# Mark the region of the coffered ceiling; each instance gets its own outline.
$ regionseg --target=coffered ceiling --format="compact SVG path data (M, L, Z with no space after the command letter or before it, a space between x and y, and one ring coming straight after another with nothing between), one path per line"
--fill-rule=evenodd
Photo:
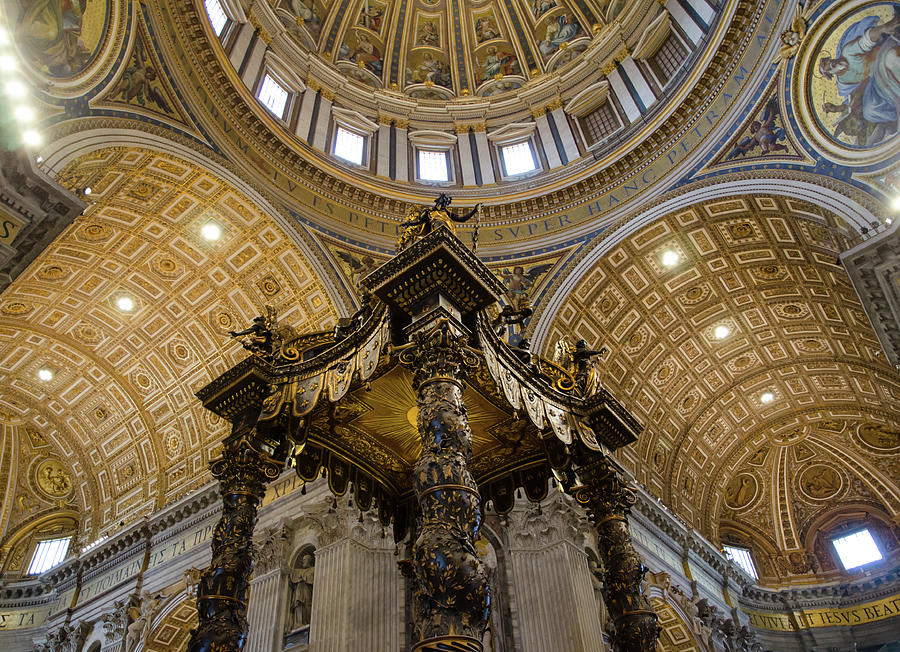
M774 551L801 550L814 519L841 503L863 504L895 518L900 511L898 452L900 377L881 357L877 340L837 255L848 245L834 217L805 202L762 194L722 198L677 211L634 233L605 253L578 282L554 318L544 350L564 334L574 332L594 348L604 344L612 351L602 370L608 387L647 427L637 445L620 452L637 477L675 511L712 540L719 540L723 522L759 533ZM665 252L676 252L679 260L668 268L663 262ZM721 340L715 336L720 325L729 331Z
M146 514L208 480L207 460L223 433L224 423L201 409L192 394L243 356L240 346L229 338L226 331L243 327L269 303L279 309L282 321L305 331L332 327L337 314L319 277L288 233L243 193L217 177L179 158L137 148L103 148L70 162L59 178L71 190L91 189L88 209L3 293L0 314L0 415L5 434L15 429L22 444L3 449L5 469L19 486L4 493L5 530L10 531L59 499L83 511L85 533L99 533L111 525ZM70 480L73 490L51 495L30 470L29 456L54 461L56 475ZM217 241L204 240L201 228L212 221L222 229ZM33 505L13 503L14 494L43 497ZM125 295L135 303L132 311L122 311L117 302ZM54 374L49 382L39 379L40 368Z

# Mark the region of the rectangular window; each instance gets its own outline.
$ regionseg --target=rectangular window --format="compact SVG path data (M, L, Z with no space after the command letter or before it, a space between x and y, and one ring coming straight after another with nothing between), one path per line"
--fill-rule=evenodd
M289 95L288 91L284 88L274 79L270 75L266 74L263 79L258 92L257 97L263 105L278 117L283 119Z
M507 175L511 176L532 171L536 169L536 165L531 147L529 142L525 141L511 145L503 146L501 150L504 166Z
M580 120L587 144L591 146L602 140L614 132L619 128L619 124L608 101L606 101L599 107L585 116Z
M336 131L334 149L334 153L337 157L357 165L362 165L364 149L365 138L361 135L338 126Z
M418 150L419 178L426 181L435 181L444 182L449 181L449 176L447 158L447 154L445 151L423 150Z
M676 36L670 33L670 34L657 51L649 60L650 65L660 84L664 86L672 79L686 60L688 53Z
M833 539L833 544L842 564L847 571L883 559L882 554L868 529L864 529L855 533Z
M206 10L213 28L217 36L221 36L222 32L227 24L228 19L220 0L204 0Z
M71 537L64 538L39 541L27 573L27 574L32 575L40 574L56 566L64 561L71 541Z
M733 561L755 579L759 579L749 549L744 548L725 545L724 551L727 558Z

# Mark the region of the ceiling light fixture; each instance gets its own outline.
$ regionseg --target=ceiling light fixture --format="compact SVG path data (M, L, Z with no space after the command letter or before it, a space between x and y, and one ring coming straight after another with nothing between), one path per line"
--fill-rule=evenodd
M92 191L92 188L88 186L84 188L83 192L85 196L91 195Z
M679 254L672 250L668 250L663 253L662 258L662 264L667 267L671 267L675 265L679 262L680 258Z
M44 382L48 382L52 379L54 375L52 370L45 367L39 369L37 374L39 379Z
M201 229L201 233L204 238L209 241L216 241L222 236L222 230L221 226L214 222L211 221L204 224Z
M131 297L126 295L121 295L116 301L116 305L121 311L126 312L131 312L135 307L135 302Z
M759 398L762 403L765 404L771 403L775 398L773 392L768 391L761 394Z
M15 118L21 122L29 122L33 121L35 115L33 109L27 106L22 105L17 107L14 112Z
M714 336L716 340L721 340L727 337L730 333L730 329L725 325L720 325L715 327L714 332Z
M17 80L14 80L7 83L5 87L6 92L9 97L18 99L24 97L27 91L26 86L21 82Z
M885 220L885 224L889 226L890 225L892 224L892 218L886 218Z
M41 142L41 136L35 129L29 129L22 133L22 137L23 143L27 146L38 146Z

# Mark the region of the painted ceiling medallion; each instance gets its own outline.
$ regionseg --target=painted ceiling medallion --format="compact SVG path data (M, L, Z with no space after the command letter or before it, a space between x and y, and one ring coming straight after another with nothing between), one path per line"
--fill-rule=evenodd
M812 145L823 155L837 162L855 166L890 164L900 152L900 140L897 135L900 88L895 81L900 75L900 64L895 53L897 39L900 34L900 17L894 3L856 1L834 3L814 24L794 69L793 100L799 110L798 121Z
M72 482L68 472L60 461L51 458L45 460L38 465L35 476L37 486L46 494L53 499L63 498L69 495L72 489Z

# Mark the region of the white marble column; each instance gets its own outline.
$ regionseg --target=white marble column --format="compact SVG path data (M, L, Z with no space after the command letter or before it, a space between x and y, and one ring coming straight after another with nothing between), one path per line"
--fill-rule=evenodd
M242 61L251 42L255 29L250 23L244 23L237 26L232 48L229 54L229 59L235 70L239 70Z
M317 85L310 86L309 80L303 94L295 131L296 135L304 140L308 139L314 107L317 95Z
M692 45L697 45L703 37L703 31L700 27L688 13L678 0L667 0L665 4L665 8L680 27L689 40Z
M457 146L458 144L463 185L468 186L475 186L477 183L476 178L471 144L468 127L457 129Z
M475 130L475 137L478 159L479 161L483 185L495 184L494 168L490 154L490 144L488 141L486 131L483 127Z
M645 110L652 106L656 98L645 77L643 72L639 69L633 58L629 56L622 61L621 69L628 78L645 108Z
M633 122L641 116L640 110L631 95L623 79L619 67L610 71L607 76L611 88L619 103L622 107L629 122Z
M408 154L409 150L408 139L408 122L404 121L403 122L395 121L394 125L396 142L395 145L395 155L396 159L395 166L396 180L401 181L409 181L409 169Z
M390 161L393 154L391 150L391 126L390 122L379 121L377 136L377 142L375 147L376 165L376 175L384 177L390 177Z
M253 578L250 583L250 596L247 613L248 627L248 634L245 648L245 652L271 652L277 649L281 649L281 643L283 614L285 606L283 598L285 584L283 572L279 567L261 576Z
M317 549L309 648L309 652L357 652L363 650L399 650L401 645L403 608L401 579L392 550L370 548L351 539L345 538L336 542Z
M557 128L562 146L565 152L568 162L579 159L580 155L570 124L564 111L561 105L553 108L550 114Z
M262 38L258 37L252 40L251 50L248 56L247 62L241 75L242 82L252 91L255 83L261 72L265 64L265 57L267 46Z
M552 131L549 125L549 119L546 110L542 110L533 112L536 125L547 161L550 169L560 167L562 163Z
M602 634L596 600L591 584L586 554L567 542L560 542L539 550L509 549L509 556L517 602L519 638L522 649L531 652L594 652L603 649Z
M316 123L313 129L312 140L312 145L321 151L325 151L328 131L330 122L332 101L334 97L333 93L322 89L320 93L320 100Z

